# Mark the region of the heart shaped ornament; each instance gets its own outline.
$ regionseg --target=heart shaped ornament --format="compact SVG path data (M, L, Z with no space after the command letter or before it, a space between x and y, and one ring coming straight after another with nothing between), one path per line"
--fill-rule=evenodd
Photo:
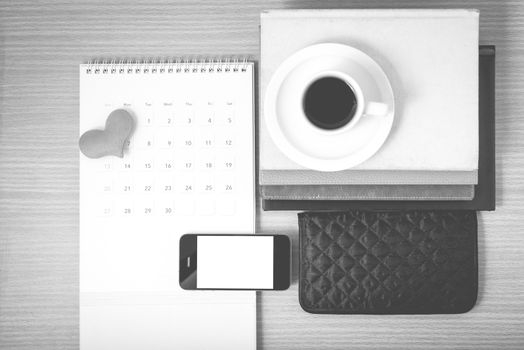
M86 132L80 137L79 143L79 147L81 151L86 157L94 159L112 155L122 158L126 142L131 135L134 129L134 118L129 112L123 109L118 109L111 112L106 121L104 130L93 129Z

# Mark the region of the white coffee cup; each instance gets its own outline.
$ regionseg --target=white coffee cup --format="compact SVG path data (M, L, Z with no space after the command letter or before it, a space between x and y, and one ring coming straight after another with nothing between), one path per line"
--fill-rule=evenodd
M374 101L368 101L365 97L362 89L359 83L354 78L347 74L339 71L331 70L327 71L323 71L313 75L307 79L303 87L302 95L304 100L303 107L304 118L320 132L332 133L342 133L356 126L361 118L372 117L376 117L387 116L389 109L388 105L382 102ZM335 78L343 81L352 92L355 98L354 107L344 119L340 121L341 125L332 127L327 125L328 123L323 124L321 120L316 119L310 116L306 110L306 100L308 92L312 85L324 78ZM330 109L326 105L324 109ZM326 112L321 111L324 116Z

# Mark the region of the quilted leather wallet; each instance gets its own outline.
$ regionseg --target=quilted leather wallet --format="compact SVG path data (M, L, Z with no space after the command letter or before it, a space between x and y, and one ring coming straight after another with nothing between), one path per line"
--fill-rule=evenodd
M476 304L478 281L477 252L477 219L475 211L410 211L394 212L351 211L337 212L299 213L299 253L300 257L299 278L299 301L304 310L313 313L342 314L410 314L461 313L469 311Z

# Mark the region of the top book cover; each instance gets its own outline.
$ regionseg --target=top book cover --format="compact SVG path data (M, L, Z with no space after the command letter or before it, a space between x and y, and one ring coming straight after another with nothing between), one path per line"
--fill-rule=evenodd
M277 141L268 119L279 113L287 113L285 119L301 107L286 107L283 102L275 108L265 100L283 93L281 86L290 85L296 90L296 83L290 81L302 79L300 65L307 64L307 59L295 62L297 69L291 67L278 85L271 81L276 76L283 65L289 65L289 57L306 48L320 44L339 44L353 48L366 54L380 66L389 81L394 98L392 122L387 136L375 152L364 160L347 168L351 170L454 171L476 173L478 169L479 151L479 96L479 12L475 10L375 10L279 10L262 12L261 16L260 139L260 171L285 170L316 170L292 159ZM279 136L298 139L297 135L285 135L293 133L283 126ZM330 54L325 51L311 54L318 57ZM309 139L310 144L319 144L315 139ZM328 147L322 152L332 152ZM304 145L304 153L309 152ZM327 158L333 155L325 154Z

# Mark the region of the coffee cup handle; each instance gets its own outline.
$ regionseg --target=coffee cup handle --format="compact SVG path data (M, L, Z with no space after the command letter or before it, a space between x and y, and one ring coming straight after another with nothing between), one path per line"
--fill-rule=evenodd
M368 102L364 112L365 117L366 116L386 116L386 113L387 115L389 109L387 104L379 102Z

